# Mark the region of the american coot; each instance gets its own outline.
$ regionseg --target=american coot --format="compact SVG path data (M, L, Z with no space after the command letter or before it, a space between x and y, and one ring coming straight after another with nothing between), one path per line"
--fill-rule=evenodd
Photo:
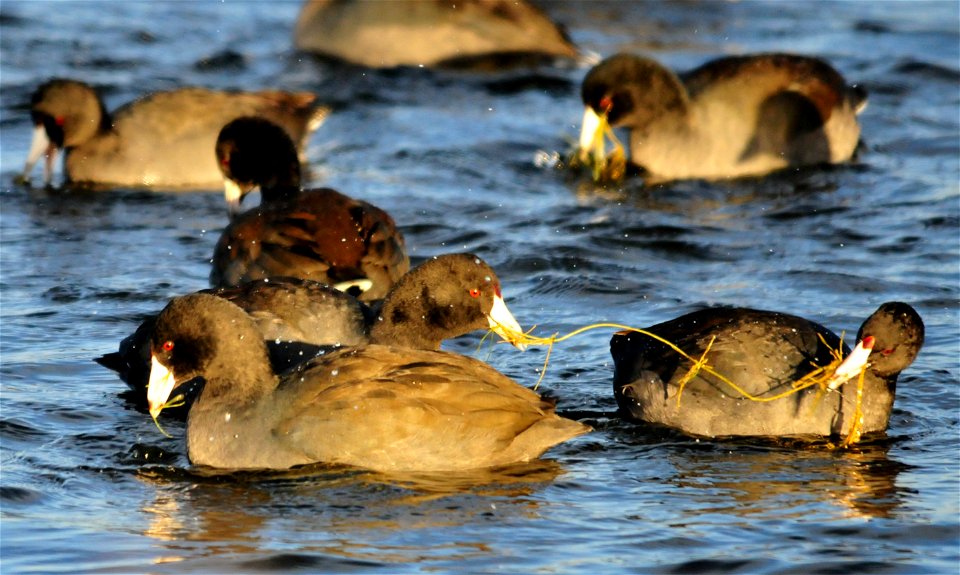
M375 345L347 348L315 359L286 377L273 374L259 332L247 314L234 304L206 293L175 298L158 316L151 342L152 357L148 397L151 415L155 418L176 388L189 384L199 391L189 410L186 431L187 453L192 464L231 469L283 468L315 462L345 464L383 471L435 471L472 469L531 460L556 444L588 431L588 426L555 415L552 405L482 362L452 353Z
M246 311L254 321L268 346L271 362L277 372L283 371L314 356L329 346L348 346L368 342L369 328L377 316L368 307L346 293L312 281L295 278L270 278L246 283L234 288L213 289L204 291L231 301ZM135 332L120 342L118 351L95 358L98 363L116 372L134 393L133 399L139 404L146 405L146 389L150 365L149 340L154 328L156 315L144 320Z
M311 0L305 3L297 21L294 36L297 49L367 67L384 68L403 66L422 66L435 67L467 65L483 57L508 65L519 59L528 60L532 56L575 58L578 52L565 33L543 13L523 0L459 0L455 2L436 0L396 0L389 2L374 2L347 0Z
M31 117L35 126L33 139L23 175L25 182L40 156L47 155L44 174L45 184L50 184L58 150L65 150L64 171L66 179L75 182L147 187L217 186L221 181L221 174L211 153L220 127L238 116L262 116L280 124L298 144L303 145L307 135L319 125L329 110L315 105L315 95L305 92L262 91L258 92L229 92L195 88L184 88L152 94L122 107L112 114L108 114L100 97L89 85L78 81L55 79L40 86L31 97Z
M442 341L479 329L491 329L509 341L521 328L503 301L498 276L486 262L472 254L445 254L428 260L407 274L396 284L376 311L346 294L315 282L290 278L273 278L246 283L239 287L204 291L233 302L247 312L266 341L273 370L279 373L333 347L374 343L422 349L438 350ZM98 363L117 372L133 391L135 401L145 402L150 363L149 341L154 330L155 316L144 321L134 333L120 342L119 351L96 358Z
M359 282L365 287L360 296L365 301L383 298L393 283L410 268L403 237L389 214L372 205L326 188L304 190L300 188L301 170L295 147L285 131L265 119L245 117L233 121L223 127L216 141L216 158L222 171L228 206L232 214L236 213L244 196L258 186L261 192L261 205L235 216L223 232L215 248L210 281L213 286L233 286L247 281L275 276L301 277L332 285Z
M762 54L717 59L679 76L649 58L619 53L602 61L588 72L582 84L582 98L586 107L580 139L581 159L588 162L590 154L602 154L603 115L610 126L630 128L630 160L647 171L649 182L682 179L716 179L765 174L785 167L849 161L858 145L860 129L855 115L865 107L866 95L861 89L847 86L842 76L821 59L785 54Z
M828 436L848 434L852 427L858 386L856 377L830 392L821 392L818 385L770 402L751 401L703 370L685 384L678 404L679 387L692 364L665 345L637 332L624 331L612 336L611 350L615 366L614 390L621 412L628 418L670 426L692 434L706 436ZM831 350L843 349L845 358L850 352L837 335L817 323L793 315L740 308L717 308L697 311L647 329L698 359L706 352L706 361L714 370L756 397L770 397L790 389L792 384L815 369L832 363ZM873 349L869 356L862 395L863 433L885 431L889 422L898 375L915 360L924 340L924 324L915 310L905 303L889 302L880 306L863 324L857 336L858 341L873 336Z

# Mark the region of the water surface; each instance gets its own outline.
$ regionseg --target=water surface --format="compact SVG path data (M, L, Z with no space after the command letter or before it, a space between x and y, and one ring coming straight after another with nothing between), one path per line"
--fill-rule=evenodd
M960 15L956 2L559 2L545 5L585 49L604 56L619 50L643 51L679 69L721 54L780 49L822 56L870 92L862 151L853 164L738 182L677 184L647 189L635 181L607 189L536 163L538 153L564 152L576 133L583 66L489 75L416 69L378 72L332 66L292 52L291 29L300 5L286 2L5 2L0 11L0 547L2 572L545 572L956 573L960 562L960 416L960 288ZM93 362L173 296L206 287L210 254L226 216L221 195L203 190L176 193L29 189L12 183L25 157L31 131L26 104L35 86L52 75L81 78L103 88L110 109L149 91L191 84L228 88L312 90L336 109L309 145L312 184L332 186L385 208L402 225L414 262L447 251L473 250L498 269L509 305L521 323L547 335L603 320L646 326L710 304L746 305L800 314L849 335L884 300L906 300L918 309L927 325L927 342L916 363L902 375L888 435L847 451L745 442L706 441L620 422L613 415L609 331L595 330L556 347L542 389L570 413L584 415L597 431L552 450L541 462L468 477L386 477L362 471L318 467L283 473L209 477L188 466L178 439L167 439L119 396L124 384ZM498 346L480 355L526 386L535 383L546 352ZM474 354L480 336L468 336L447 347ZM167 422L168 432L181 437L183 424Z

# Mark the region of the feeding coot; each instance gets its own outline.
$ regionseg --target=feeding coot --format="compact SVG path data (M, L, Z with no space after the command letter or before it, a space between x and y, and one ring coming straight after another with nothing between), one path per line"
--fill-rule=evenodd
M648 183L682 179L716 179L762 175L785 167L844 162L851 158L859 142L860 128L855 115L867 104L864 90L849 86L838 72L821 59L787 54L765 54L727 57L714 60L679 76L650 58L622 53L605 59L588 72L582 84L581 93L585 109L580 139L580 160L602 162L604 133L608 126L630 129L629 159L646 171Z
M173 299L158 317L151 340L151 369L148 396L151 415L156 417L178 387L191 386L196 396L189 408L186 432L187 452L192 464L234 469L283 468L315 462L338 463L385 471L436 471L473 469L531 460L554 445L588 431L590 427L556 415L552 404L480 361L448 352L376 345L346 348L317 358L279 378L271 369L259 331L244 311L228 301L209 294L194 294ZM491 281L477 288L482 291L497 290Z
M703 369L688 377L692 364L669 346L637 331L623 331L612 336L611 351L615 365L614 390L621 413L630 419L667 425L692 434L706 436L831 436L845 434L852 429L857 408L857 376L827 392L815 385L773 401L753 401ZM837 335L817 323L789 314L740 308L714 308L697 311L651 327L646 330L670 342L695 359L706 358L707 365L751 395L765 399L790 390L793 383L835 359L832 351L842 350L845 358L850 352ZM923 343L925 326L913 307L897 301L882 304L861 326L856 341L872 340L863 384L861 433L886 431L895 396L896 384L899 373L914 361Z
M253 281L236 288L205 290L210 294L229 300L244 310L254 322L267 346L273 372L280 373L332 348L370 343L437 351L442 341L479 329L490 329L509 340L522 329L503 301L498 276L486 262L472 254L445 254L428 260L407 274L393 287L385 300L375 310L349 295L311 281L292 278L275 278ZM118 351L97 358L98 363L117 372L133 391L136 402L145 404L150 362L149 342L154 330L156 318L152 316L120 343Z
M38 87L31 99L31 115L35 128L32 142L22 178L27 181L35 164L43 154L47 156L44 175L45 184L51 184L53 165L59 150L64 150L64 171L66 179L73 182L142 187L193 187L214 186L221 182L221 175L211 151L224 124L240 116L254 116L267 118L281 126L298 146L303 146L307 135L319 125L328 113L328 108L316 106L316 96L307 92L262 91L258 92L221 91L198 88L185 88L153 93L108 113L98 93L90 85L74 80L54 79Z

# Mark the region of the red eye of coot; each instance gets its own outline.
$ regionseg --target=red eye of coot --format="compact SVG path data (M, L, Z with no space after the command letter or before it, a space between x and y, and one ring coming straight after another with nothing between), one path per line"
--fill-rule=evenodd
M475 288L468 290L469 295L474 298L478 298L480 294L480 290L476 288Z
M56 117L55 120L56 125L61 126L65 125L65 118L61 116L62 117Z
M884 356L888 356L892 354L895 351L894 348L889 348L882 350L881 353Z
M604 96L599 102L600 110L605 113L609 112L613 106L612 98L608 96Z
M169 340L163 343L161 347L165 351L169 352L173 350L174 346L174 342L173 342Z

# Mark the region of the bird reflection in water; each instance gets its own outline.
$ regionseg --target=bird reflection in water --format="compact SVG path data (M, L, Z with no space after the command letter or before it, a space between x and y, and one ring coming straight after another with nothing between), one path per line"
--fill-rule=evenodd
M536 519L544 499L535 495L562 475L563 467L555 461L542 460L462 473L385 474L340 466L311 465L278 472L246 472L226 473L200 468L144 467L137 476L156 489L155 499L142 508L151 518L145 535L160 542L162 550L154 563L214 560L213 567L252 561L310 561L314 567L335 567L329 561L374 561L376 565L416 562L426 549L397 543L391 536L411 531L445 529L465 525L487 517L499 521L509 518ZM432 551L452 561L497 554L481 541L444 541L440 537L423 539ZM271 535L282 522L281 532L289 529L310 531L313 544L296 543L297 557L277 556L263 558L273 548L285 546Z
M831 449L823 443L789 442L780 441L769 445L718 444L708 451L670 453L678 475L670 482L680 488L709 488L709 494L703 497L701 506L695 506L696 514L719 513L740 516L774 515L782 519L794 518L801 519L809 514L810 504L818 501L833 502L841 508L845 517L888 518L894 515L903 500L895 479L906 465L888 457L891 441L876 439L848 449Z

